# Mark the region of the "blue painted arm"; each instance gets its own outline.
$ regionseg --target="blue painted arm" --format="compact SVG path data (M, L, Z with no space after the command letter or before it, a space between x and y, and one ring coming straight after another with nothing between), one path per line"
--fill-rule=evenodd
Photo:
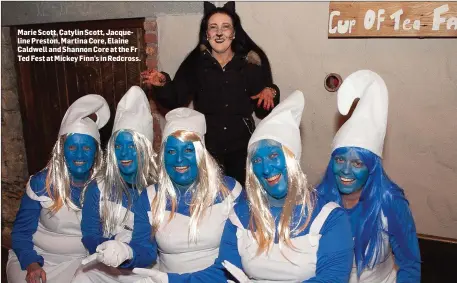
M352 237L351 227L349 219L344 210L340 208L337 208L331 212L321 229L320 233L322 236L319 242L319 248L317 254L316 276L302 282L308 283L348 283L353 263L353 253L354 245Z
M226 283L228 279L234 280L222 265L222 261L226 260L237 266L238 268L242 269L241 258L238 251L236 234L237 228L230 220L226 221L226 222L221 240L219 255L214 264L206 269L197 272L184 274L169 273L168 276L169 283L206 283L210 282L215 283Z
M397 283L406 283L421 282L421 262L419 246L413 217L406 200L395 199L392 208L395 207L395 217L388 220L389 226L389 231L391 226L402 227L403 233L391 233L389 238L393 253L395 257L395 263L399 268L397 272ZM407 244L405 245L401 245L402 242ZM404 239L400 239L401 236Z
M100 191L95 182L89 186L85 193L84 202L82 210L81 231L82 229L82 242L91 255L95 253L98 245L110 239L103 237L103 230L100 215Z
M132 236L132 239L129 244L133 251L133 258L130 260L124 263L119 267L126 268L144 268L149 266L157 260L157 244L155 238L152 237L152 227L149 221L148 215L148 211L150 211L150 205L146 188L137 200L134 206L134 224Z
M37 262L42 267L44 263L44 260L42 256L38 255L34 249L33 236L37 229L41 210L41 205L39 201L32 200L28 195L24 195L21 201L20 207L13 225L12 234L12 248L19 260L22 270L24 270L32 263Z

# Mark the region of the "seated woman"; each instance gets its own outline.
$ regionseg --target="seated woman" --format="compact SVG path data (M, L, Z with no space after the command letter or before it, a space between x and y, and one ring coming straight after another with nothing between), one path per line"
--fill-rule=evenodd
M75 101L68 109L62 121L57 141L53 148L51 158L44 169L31 177L29 181L13 226L12 237L12 250L10 250L7 265L7 279L9 283L29 282L53 282L57 283L70 282L80 264L82 259L87 253L81 241L82 235L80 226L82 202L80 198L84 191L97 188L97 183L92 180L102 167L103 156L100 146L100 137L99 130L108 122L110 115L110 110L104 98L98 95L86 95ZM96 113L96 122L88 117Z
M382 78L377 74L368 70L362 70L351 74L343 83L338 92L338 109L344 116L348 113L355 98L361 98L351 117L339 130L334 138L332 155L322 182L318 187L319 194L344 206L349 215L352 226L352 233L355 240L355 262L349 283L365 283L372 282L381 283L420 282L420 254L414 221L406 199L403 190L390 180L383 168L381 161L387 124L388 104L388 94L386 86ZM394 262L398 265L398 272L395 268Z
M83 235L82 241L91 254L105 248L102 243L110 239L115 239L128 244L132 236L134 221L134 216L132 212L135 203L144 188L156 182L157 172L154 153L152 148L153 134L153 120L150 110L149 103L143 90L137 86L132 86L122 98L117 107L112 134L107 146L107 154L105 170L98 177L102 180L103 187L94 187L86 191L82 217L81 227ZM132 274L130 270L125 270L107 266L101 263L96 263L83 267L72 282L132 282L138 280L138 276Z
M276 107L269 116L262 120L249 141L247 168L246 199L241 197L224 229L218 258L212 266L205 270L189 274L164 273L154 270L142 270L134 269L134 272L150 276L151 282L206 282L223 283L230 278L225 268L240 282L336 282L347 283L351 269L353 254L353 245L349 221L343 209L335 203L326 203L321 199L316 199L315 191L308 186L306 176L300 168L301 140L299 128L304 104L304 97L300 91L296 91Z
M104 249L99 251L103 257L110 258L109 264L126 268L137 267L149 267L157 261L156 268L165 272L174 272L178 273L193 272L204 269L211 265L218 255L220 242L223 229L234 203L241 191L241 185L232 178L222 176L219 166L207 151L204 145L204 135L206 131L205 117L200 113L188 108L178 108L165 115L166 123L163 133L163 143L160 154L160 162L157 185L149 187L143 191L135 208L135 219L132 240L129 245L118 241L108 241Z

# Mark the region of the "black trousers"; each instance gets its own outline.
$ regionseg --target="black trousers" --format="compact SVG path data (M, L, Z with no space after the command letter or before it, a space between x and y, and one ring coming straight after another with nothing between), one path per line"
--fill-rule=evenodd
M246 165L247 152L246 148L241 150L232 151L225 153L217 153L212 155L217 161L223 170L225 175L235 178L244 188L245 183L246 169L245 165Z

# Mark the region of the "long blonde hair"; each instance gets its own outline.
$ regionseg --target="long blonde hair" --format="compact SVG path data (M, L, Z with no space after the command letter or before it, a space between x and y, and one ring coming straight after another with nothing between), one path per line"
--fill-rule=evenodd
M104 237L109 237L115 234L116 227L125 221L127 217L127 212L130 210L133 203L133 196L130 195L128 186L122 177L118 165L118 161L115 152L115 142L118 135L122 132L126 132L131 133L135 146L138 167L135 182L133 186L139 193L148 186L157 182L157 171L156 154L153 150L152 143L143 135L134 131L126 129L122 129L113 133L109 141L107 146L106 163L104 168L102 177L104 181L104 187L102 193L102 205L101 218L103 229ZM123 194L127 195L127 209L123 215L121 215Z
M299 161L294 158L294 154L286 147L275 141L271 140L267 140L268 145L281 145L285 158L288 176L288 191L278 226L278 233L280 246L284 243L290 248L295 249L291 241L291 234L296 235L303 231L308 225L315 206L315 190L308 186L306 175L302 172ZM246 177L246 188L247 196L250 206L250 215L249 228L258 244L257 256L268 250L275 238L276 229L275 222L270 210L267 194L258 180L253 171L251 160L259 146L259 141L251 146L248 151L248 155L246 163L247 172ZM294 211L297 205L302 205L299 220L293 219ZM303 225L300 224L305 213L306 213L306 219Z
M48 170L45 183L45 189L49 197L53 200L53 203L49 209L53 215L55 213L64 205L74 210L81 210L71 199L71 185L70 174L66 164L64 152L64 145L67 138L74 133L69 133L58 137L51 153L51 157L46 167ZM83 189L81 193L81 205L83 202L83 197L88 186L95 177L101 170L103 163L103 151L102 151L99 143L95 140L97 147L94 162L92 166L90 176L83 186Z
M198 176L194 183L186 190L191 193L192 199L189 206L190 216L190 221L188 229L189 233L189 242L196 242L198 237L198 227L199 223L205 214L207 209L213 205L217 197L226 198L229 194L229 190L223 185L221 169L217 163L203 145L199 136L192 132L179 130L170 135L184 142L191 141L195 148L198 170ZM173 219L177 205L177 193L164 165L164 157L166 141L162 143L160 154L160 165L158 176L158 185L157 192L151 204L151 211L153 216L152 223L152 234L155 235L164 220L167 202L168 199L171 204L171 208L167 223Z

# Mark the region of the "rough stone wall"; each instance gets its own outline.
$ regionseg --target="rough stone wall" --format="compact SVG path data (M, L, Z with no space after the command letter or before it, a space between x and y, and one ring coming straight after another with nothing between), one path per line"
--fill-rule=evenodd
M24 143L22 124L22 120L20 112L17 87L16 72L14 65L14 58L10 36L10 31L8 27L2 27L1 59L1 164L2 218L2 240L4 235L9 235L19 204L28 176L26 155Z

